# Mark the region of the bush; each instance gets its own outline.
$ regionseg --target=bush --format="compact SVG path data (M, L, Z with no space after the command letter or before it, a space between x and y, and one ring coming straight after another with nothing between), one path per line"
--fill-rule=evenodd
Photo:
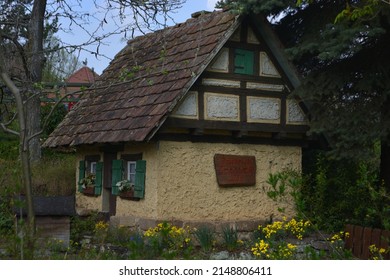
M267 192L269 197L278 203L287 201L286 196L291 195L295 204L298 218L303 218L308 219L320 229L333 232L342 230L347 223L357 224L363 226L386 228L390 228L390 198L383 186L378 186L377 177L377 166L367 162L357 162L342 160L329 159L323 154L318 154L309 169L305 169L306 173L302 175L295 171L287 170L269 175L268 183L270 186ZM283 212L283 208L278 209Z

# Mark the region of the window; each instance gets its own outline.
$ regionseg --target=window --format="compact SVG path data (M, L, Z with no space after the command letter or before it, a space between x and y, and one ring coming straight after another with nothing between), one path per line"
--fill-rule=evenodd
M234 73L238 74L253 75L254 73L254 52L249 50L239 49L235 49L234 52Z
M127 161L126 172L125 171L125 176L128 181L133 184L135 183L136 165L136 161Z
M97 196L101 194L102 188L102 175L103 163L99 161L101 156L97 155L92 156L86 156L85 159L79 162L79 173L78 190L85 194L86 190L88 189L87 186L93 186L93 193L90 194Z
M112 165L112 194L116 195L120 195L118 183L124 180L128 180L132 184L134 185L134 194L133 198L139 199L144 198L145 186L146 161L142 160L142 154L129 154L125 155L122 155L120 160L113 160Z
M87 176L91 174L96 174L96 170L97 162L99 162L100 158L100 156L98 155L94 155L90 156L86 156L85 159L86 165L85 176Z
M96 166L97 162L93 161L94 162L88 162L90 163L90 167L89 172L92 174L96 174Z

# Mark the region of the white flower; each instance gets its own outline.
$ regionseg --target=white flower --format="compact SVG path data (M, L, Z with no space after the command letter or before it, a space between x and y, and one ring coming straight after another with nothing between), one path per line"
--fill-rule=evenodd
M133 187L133 184L129 183L131 182L127 180L124 180L117 182L116 185L117 186L119 191L121 192L129 190Z

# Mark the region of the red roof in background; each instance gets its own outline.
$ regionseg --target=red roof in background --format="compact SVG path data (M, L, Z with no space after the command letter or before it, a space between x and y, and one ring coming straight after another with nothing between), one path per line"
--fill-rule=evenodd
M94 83L100 76L95 72L93 70L86 66L84 66L75 72L71 75L70 75L66 81L68 83Z

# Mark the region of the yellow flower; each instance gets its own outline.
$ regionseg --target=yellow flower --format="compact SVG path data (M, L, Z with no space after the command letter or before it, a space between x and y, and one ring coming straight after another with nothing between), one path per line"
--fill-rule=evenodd
M95 230L104 230L108 228L108 223L102 222L104 221L99 221L99 222L95 224Z
M288 243L287 246L287 248L291 250L295 250L297 247L297 246L290 243Z

